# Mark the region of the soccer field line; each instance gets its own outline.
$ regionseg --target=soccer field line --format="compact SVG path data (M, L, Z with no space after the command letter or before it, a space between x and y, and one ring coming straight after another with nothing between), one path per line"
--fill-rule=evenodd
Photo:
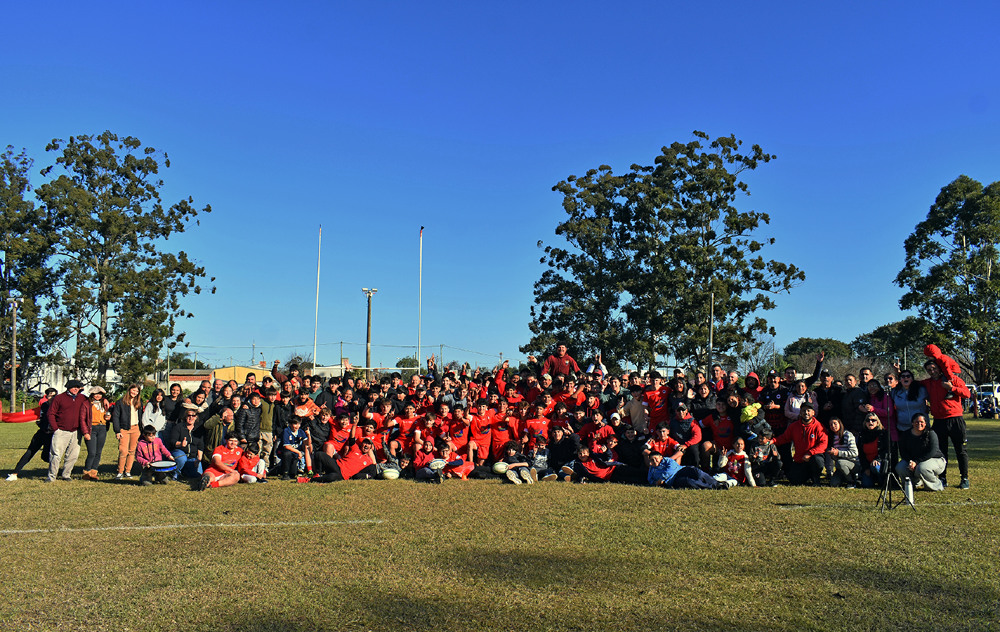
M871 509L874 504L870 502L863 504L795 504L778 505L779 509L788 510L827 509ZM976 506L997 505L996 501L960 501L958 502L924 503L915 503L916 508L925 507L947 507Z
M92 527L86 528L67 528L13 529L0 530L0 535L40 534L61 533L131 531L149 531L179 529L232 527L238 528L283 527L318 526L345 525L367 525L382 524L384 520L374 519L366 519L362 520L305 521L287 522L228 523L208 523L123 526Z

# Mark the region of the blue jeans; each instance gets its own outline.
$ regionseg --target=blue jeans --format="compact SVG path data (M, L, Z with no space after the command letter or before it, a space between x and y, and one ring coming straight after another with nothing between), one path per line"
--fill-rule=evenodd
M192 458L180 450L174 450L170 452L177 464L173 477L176 481L182 475L189 478L196 478L202 475L203 471L201 461L196 458Z

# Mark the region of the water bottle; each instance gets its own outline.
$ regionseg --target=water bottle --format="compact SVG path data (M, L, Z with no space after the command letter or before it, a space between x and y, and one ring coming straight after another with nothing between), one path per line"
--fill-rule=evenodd
M912 505L914 504L913 485L912 478L906 477L903 484L903 490L904 496L908 503Z

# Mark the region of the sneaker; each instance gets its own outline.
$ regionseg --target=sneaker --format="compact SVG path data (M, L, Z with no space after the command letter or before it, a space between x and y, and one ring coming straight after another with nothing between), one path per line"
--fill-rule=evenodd
M530 471L525 471L521 470L520 475L523 481L528 484L533 484L535 481L532 476Z
M267 483L269 479L265 478L258 478L257 482L260 483Z
M10 482L17 481L19 476L15 473L11 473L6 477L6 481Z
M564 475L571 476L574 474L574 469L567 465L565 465L561 467L561 471Z
M71 481L73 480L71 476L64 476L59 478L62 480L65 481Z
M516 485L520 485L521 481L516 471L512 470L508 470L506 473L506 478Z
M151 486L153 485L153 481L148 480L144 480L140 482L142 486Z
M939 479L943 487L947 487L947 475L943 475L939 477Z
M538 482L538 476L536 468L533 467L529 469L529 473L532 480L529 482L536 483Z
M540 480L545 481L554 481L558 479L558 475L554 473L552 473L545 476Z
M114 478L116 480L121 480L125 478L125 474L123 472L119 472Z
M444 474L443 469L439 469L436 473L436 478L435 483L439 484L443 483L444 478Z
M124 478L127 479L132 479L133 477L133 475L129 472L125 473L124 474Z
M210 474L204 474L200 480L198 486L198 491L203 491L210 486L211 478Z
M963 478L960 483L959 488L960 489L970 489L970 483L968 478Z

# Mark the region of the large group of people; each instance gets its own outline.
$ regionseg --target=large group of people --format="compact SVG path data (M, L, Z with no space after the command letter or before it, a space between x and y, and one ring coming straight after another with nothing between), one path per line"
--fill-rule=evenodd
M40 409L39 429L7 480L12 482L39 450L48 462L48 480L71 479L82 444L87 450L82 479L100 481L100 463L108 433L119 442L116 469L104 477L150 485L187 479L199 490L279 479L296 482L331 482L351 479L406 478L437 483L450 479L495 478L517 485L551 481L590 483L615 482L704 489L789 484L874 487L896 477L930 491L944 488L949 442L955 453L962 489L969 486L962 399L971 395L952 360L931 344L927 347L926 379L917 379L911 370L898 368L879 377L868 368L835 380L819 353L812 375L802 378L795 367L744 376L716 365L707 372L675 369L669 378L656 371L610 374L598 354L584 371L562 344L543 362L529 355L527 367L513 372L506 361L492 371L440 371L431 356L426 371L405 381L399 372L373 379L302 375L294 364L284 374L276 363L268 375L247 374L245 383L207 381L186 397L177 383L142 400L140 385L130 385L113 405L103 388L70 380L61 394L50 388Z

